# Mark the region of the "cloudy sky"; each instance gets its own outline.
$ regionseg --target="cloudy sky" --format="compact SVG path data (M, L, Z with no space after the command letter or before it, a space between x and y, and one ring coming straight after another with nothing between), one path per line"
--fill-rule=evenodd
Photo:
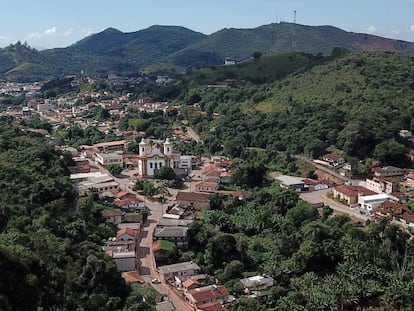
M66 47L90 34L99 32L108 27L114 27L126 33L146 28L152 25L179 25L207 34L226 28L251 28L270 23L284 21L293 22L293 12L297 11L297 23L307 25L332 25L348 31L369 33L389 38L394 38L414 42L414 0L300 0L294 1L280 0L119 0L3 0L1 4L0 33L0 48L19 41L26 42L32 47L41 48Z

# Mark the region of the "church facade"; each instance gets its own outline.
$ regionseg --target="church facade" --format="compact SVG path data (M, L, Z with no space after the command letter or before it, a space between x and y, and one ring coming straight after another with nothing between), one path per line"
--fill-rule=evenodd
M168 138L167 138L161 147L159 144L153 146L149 146L143 138L139 144L138 172L140 177L154 177L156 171L164 166L174 168L174 158L172 149L172 145Z

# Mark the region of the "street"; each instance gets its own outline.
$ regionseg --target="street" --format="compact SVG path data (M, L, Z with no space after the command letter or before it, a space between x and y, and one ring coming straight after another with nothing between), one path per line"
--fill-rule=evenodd
M358 208L352 208L346 205L344 205L334 200L327 197L327 194L333 189L326 189L322 190L310 192L304 192L300 193L300 198L310 203L317 203L322 202L326 205L329 205L333 210L343 214L347 214L355 218L365 221L371 218L360 213Z

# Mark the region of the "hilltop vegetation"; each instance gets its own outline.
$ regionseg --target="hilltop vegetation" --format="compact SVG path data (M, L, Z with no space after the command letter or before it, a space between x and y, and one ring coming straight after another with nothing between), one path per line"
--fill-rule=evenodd
M346 157L362 159L372 157L382 160L384 165L391 164L404 166L409 164L405 155L408 150L408 144L397 135L400 129L414 130L414 111L412 103L414 99L414 58L393 53L365 53L340 53L336 56L318 60L312 57L296 56L297 64L292 66L290 70L280 70L286 62L281 56L281 65L276 62L267 66L263 73L263 79L267 83L251 84L258 80L257 75L261 62L232 67L228 72L226 68L198 72L184 80L206 82L208 77L212 82L223 78L246 77L250 75L243 73L246 67L251 65L251 81L237 81L232 88L220 89L212 89L196 86L189 89L181 98L185 103L195 98L200 104L201 109L207 112L207 119L199 118L198 114L189 109L182 110L193 124L202 134L210 151L240 156L245 148L252 147L296 153L303 153L316 157L324 153L327 147L333 145L342 149ZM268 74L273 68L276 73L272 78ZM212 118L213 113L218 113L219 117Z
M238 61L248 60L256 50L266 56L294 51L307 53L328 55L334 47L360 51L387 51L414 54L414 45L408 42L393 40L365 34L350 33L331 26L309 26L287 23L265 25L251 29L223 29L210 35L205 35L179 26L154 26L135 32L125 33L113 28L109 28L99 33L91 35L68 47L39 51L30 48L24 44L18 43L0 50L0 76L10 80L31 81L42 80L67 74L78 74L82 71L89 74L106 75L111 72L127 75L137 75L148 71L176 73L191 69L196 69L223 63L225 58L232 58Z
M0 309L6 311L23 310L151 310L150 304L143 302L138 288L132 289L120 276L112 259L103 252L100 246L102 239L115 234L115 228L103 223L100 215L101 207L95 203L91 197L77 201L67 167L70 163L71 156L57 151L43 139L20 131L12 127L11 120L1 118L0 123L0 229Z

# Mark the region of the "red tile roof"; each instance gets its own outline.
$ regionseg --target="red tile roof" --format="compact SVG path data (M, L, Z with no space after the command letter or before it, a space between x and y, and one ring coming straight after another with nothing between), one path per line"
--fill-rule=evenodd
M122 216L126 213L118 210L103 210L101 213L102 217L109 217Z
M136 204L142 202L144 202L137 198L127 198L123 200L119 200L114 202L118 207L122 207L123 206Z
M195 289L189 291L189 293L193 298L196 304L199 303L218 299L223 298L229 295L228 291L224 286L220 285L216 286L217 285L214 285L203 288L199 288Z
M183 287L187 288L193 285L200 285L200 282L196 280L192 279L189 279L187 280L182 283Z
M134 196L136 195L126 190L123 190L115 194L115 197L119 199L122 199L123 197L129 195Z
M121 229L117 232L117 238L121 237L122 235L127 234L133 237L135 237L136 233L136 230L132 229L128 227Z
M362 196L371 195L377 194L377 193L361 186L351 186L341 185L343 186L338 186L334 188L337 192L344 194L345 196L352 197L358 197L358 195L364 195Z
M199 193L191 192L187 192L179 191L177 195L177 201L181 200L182 201L204 202L207 203L210 201L209 198L209 194Z

